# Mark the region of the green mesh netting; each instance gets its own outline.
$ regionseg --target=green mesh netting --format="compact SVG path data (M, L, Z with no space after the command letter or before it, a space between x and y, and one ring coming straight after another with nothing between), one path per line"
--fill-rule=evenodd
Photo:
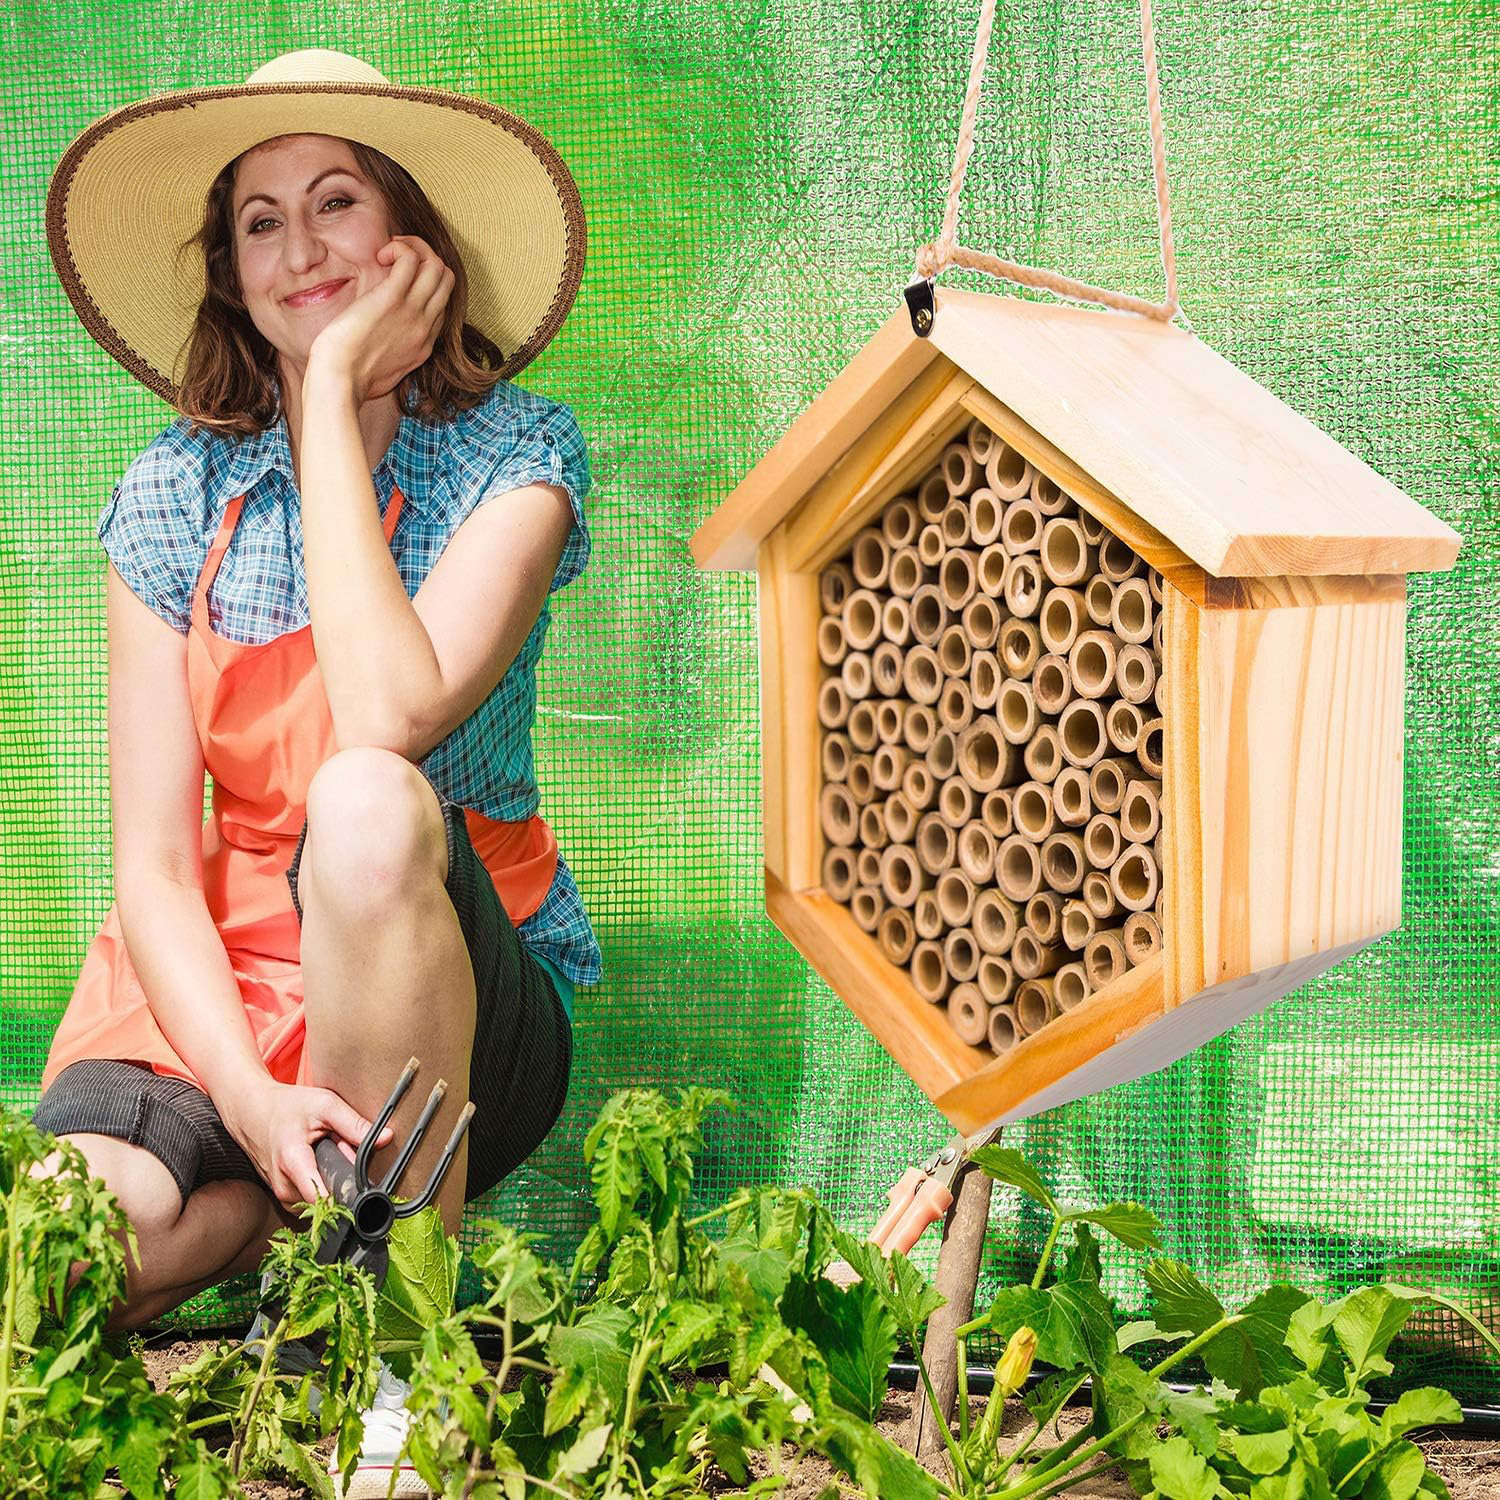
M3 1102L31 1108L51 1032L112 895L105 722L104 562L92 528L115 478L171 414L87 339L49 268L41 215L49 173L73 135L104 110L154 91L239 80L279 51L318 44L355 52L399 82L431 83L498 101L548 133L579 180L589 217L589 267L571 320L521 382L573 405L592 444L595 558L560 601L545 660L535 738L546 812L577 874L605 951L605 983L579 997L574 1083L566 1115L542 1150L479 1208L546 1233L552 1253L569 1253L590 1214L579 1144L601 1101L621 1085L711 1081L734 1091L743 1108L712 1125L700 1182L707 1201L745 1180L809 1182L850 1226L868 1226L901 1168L948 1136L948 1127L763 916L754 580L695 571L688 537L898 303L917 245L937 233L978 4L428 4L81 3L4 10L3 502L0 506L0 1036ZM1387 1275L1448 1288L1500 1322L1500 1181L1493 1159L1500 1102L1496 648L1497 277L1495 12L1458 1L1374 0L1360 6L1166 0L1156 18L1183 306L1196 332L1464 534L1455 570L1410 582L1404 926L1304 990L1169 1070L1010 1130L1064 1196L1143 1199L1165 1220L1168 1244L1231 1302L1281 1274L1327 1294ZM964 203L963 242L1131 292L1160 295L1136 1L1003 3ZM1401 1347L1400 1383L1440 1379L1471 1401L1494 1401L1497 1373L1447 1320L1426 1318ZM981 1294L1039 1243L1039 1224L1000 1192ZM200 1326L246 1317L248 1279L183 1307L175 1321ZM1143 1309L1145 1290L1129 1258L1107 1266L1113 1292Z

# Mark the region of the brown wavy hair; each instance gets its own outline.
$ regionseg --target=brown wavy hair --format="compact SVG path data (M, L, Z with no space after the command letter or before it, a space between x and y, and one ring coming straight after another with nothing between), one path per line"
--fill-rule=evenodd
M205 291L189 340L185 375L176 392L175 406L193 427L224 435L247 436L265 431L282 413L276 350L256 328L245 305L236 265L232 203L235 172L244 152L221 170L208 192L202 226L180 249L199 248L205 265ZM433 423L445 421L479 404L501 378L502 351L465 320L469 290L463 262L445 221L410 174L385 154L360 142L347 141L362 173L384 197L395 234L419 235L454 273L455 280L431 356L402 379L395 391L400 412Z

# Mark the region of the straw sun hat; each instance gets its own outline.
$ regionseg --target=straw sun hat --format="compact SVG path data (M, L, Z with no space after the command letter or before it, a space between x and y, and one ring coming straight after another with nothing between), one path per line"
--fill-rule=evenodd
M254 145L283 134L318 133L348 138L378 149L408 171L445 219L463 258L469 281L468 321L502 350L506 377L528 364L559 330L576 296L585 261L585 224L580 192L556 150L535 128L493 104L436 88L395 86L370 65L338 51L315 49L286 53L254 71L244 84L182 90L127 104L94 121L71 144L54 172L47 197L46 222L51 257L68 296L89 334L129 372L170 402L183 371L188 341L206 284L200 249L177 250L200 229L208 190L225 164Z

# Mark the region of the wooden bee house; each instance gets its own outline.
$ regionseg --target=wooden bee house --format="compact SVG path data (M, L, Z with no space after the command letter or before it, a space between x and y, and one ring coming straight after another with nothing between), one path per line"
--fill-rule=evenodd
M930 337L917 338L902 307L692 537L698 565L759 574L765 884L768 914L947 1118L968 1134L1163 1068L1399 924L1401 891L1405 574L1449 568L1460 544L1453 530L1188 332L1142 318L940 288Z

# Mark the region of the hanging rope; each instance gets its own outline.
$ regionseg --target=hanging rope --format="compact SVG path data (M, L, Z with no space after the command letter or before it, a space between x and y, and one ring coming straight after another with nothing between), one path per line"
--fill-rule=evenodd
M920 246L916 261L916 276L931 280L950 265L982 271L1010 282L1171 322L1179 310L1151 6L1151 0L1141 0L1142 34L1161 256L1166 282L1166 301L1158 303L1084 283L1041 268L1025 266L963 247L957 243L959 201L974 143L978 104L986 73L996 0L983 0L941 233L936 241Z

